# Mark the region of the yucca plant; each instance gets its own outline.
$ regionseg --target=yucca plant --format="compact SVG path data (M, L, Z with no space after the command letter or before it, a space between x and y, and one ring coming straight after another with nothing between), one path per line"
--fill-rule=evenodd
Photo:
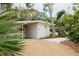
M16 31L16 26L15 22L17 18L16 17L13 13L13 11L7 11L5 12L0 12L0 55L3 56L14 56L20 54L21 48L22 50L22 41L17 38L18 37L14 35Z

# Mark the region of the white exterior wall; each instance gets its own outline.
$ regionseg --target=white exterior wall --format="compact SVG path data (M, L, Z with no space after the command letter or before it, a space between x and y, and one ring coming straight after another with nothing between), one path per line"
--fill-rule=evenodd
M51 32L50 31L49 25L48 25L44 23L33 23L31 24L27 24L26 27L25 32L24 30L25 35L23 36L30 38L39 38L37 39L41 38L45 38L49 36Z
M48 25L44 23L38 23L38 38L44 38L48 37L51 33L50 30L49 25Z
M35 23L31 23L33 24L29 24L26 26L26 30L25 34L26 32L25 36L31 38L37 38L38 37L37 34L37 24Z

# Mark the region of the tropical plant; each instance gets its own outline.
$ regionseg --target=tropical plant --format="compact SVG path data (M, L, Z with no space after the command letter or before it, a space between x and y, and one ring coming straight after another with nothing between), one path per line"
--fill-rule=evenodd
M64 14L64 16L60 18L60 19L56 21L57 30L59 34L59 35L63 37L63 36L69 38L69 40L70 40L76 43L79 43L79 11L76 11L72 14Z
M19 52L21 51L22 43L22 41L17 39L17 36L15 34L16 30L16 26L15 22L16 20L16 16L14 16L12 11L9 11L5 12L0 12L0 55L4 56L2 55L8 56L12 55L12 56L20 54Z

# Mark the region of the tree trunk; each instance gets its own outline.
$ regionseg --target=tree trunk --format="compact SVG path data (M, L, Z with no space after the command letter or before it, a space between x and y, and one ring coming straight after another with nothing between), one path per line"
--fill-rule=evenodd
M52 18L52 3L50 3L49 10L50 20L52 24L52 34L55 38L55 33L54 22Z

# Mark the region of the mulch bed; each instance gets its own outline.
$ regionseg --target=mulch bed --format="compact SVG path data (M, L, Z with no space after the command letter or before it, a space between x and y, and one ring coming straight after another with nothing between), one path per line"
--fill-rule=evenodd
M79 45L76 44L71 41L65 40L67 41L60 42L63 44L68 46L72 48L78 53L79 53Z

